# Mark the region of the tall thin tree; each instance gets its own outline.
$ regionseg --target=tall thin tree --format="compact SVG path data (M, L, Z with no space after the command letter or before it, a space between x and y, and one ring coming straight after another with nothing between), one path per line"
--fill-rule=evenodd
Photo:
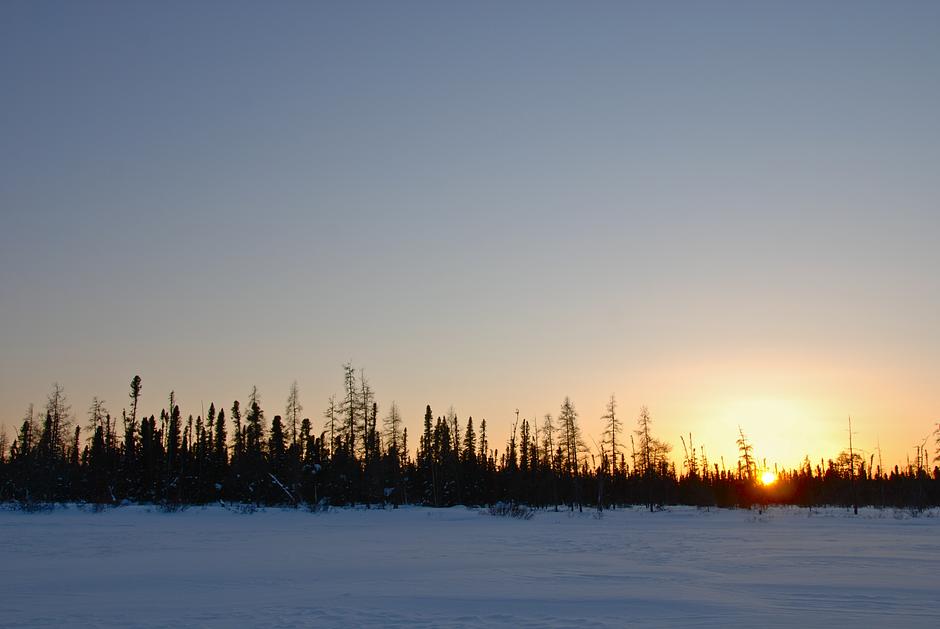
M291 444L295 446L298 442L298 427L301 420L301 414L303 407L300 403L298 385L296 379L291 385L285 409L285 420L291 431Z

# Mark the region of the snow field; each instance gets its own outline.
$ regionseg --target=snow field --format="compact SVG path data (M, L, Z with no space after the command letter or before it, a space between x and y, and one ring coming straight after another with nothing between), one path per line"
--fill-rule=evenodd
M940 627L940 513L914 518L900 511L865 509L857 518L842 510L771 509L767 512L678 508L652 514L639 508L608 511L603 514L541 511L530 521L485 515L467 508L338 509L325 513L271 509L243 515L215 506L167 514L154 507L132 506L96 512L71 506L37 514L0 510L0 625L10 627L68 626L72 627L401 626L623 627L627 625L666 626Z

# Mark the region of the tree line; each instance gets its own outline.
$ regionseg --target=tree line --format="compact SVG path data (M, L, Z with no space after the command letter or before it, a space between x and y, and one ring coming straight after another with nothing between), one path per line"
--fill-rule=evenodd
M99 397L92 400L84 427L76 422L63 388L55 383L40 413L31 404L14 438L0 432L0 501L27 507L61 501L113 504L132 502L175 506L212 503L322 507L328 505L489 505L504 502L539 508L602 509L641 504L652 510L668 504L739 507L774 503L810 506L855 504L920 509L940 505L940 467L930 469L925 447L919 450L916 464L885 470L850 449L833 459L813 465L807 458L798 469L774 470L772 484L761 480L769 471L755 460L753 446L742 430L736 442L739 458L730 469L708 459L704 449L681 436L682 456L678 464L671 460L672 445L654 435L653 420L645 407L640 410L633 429L625 432L614 396L607 402L602 440L589 449L579 426L579 415L570 398L563 399L557 416L545 415L540 422L516 416L504 448L490 447L486 420L460 419L452 409L438 416L427 405L414 458L409 453L409 433L394 401L382 417L365 373L343 365L343 395L330 398L317 432L312 421L304 415L296 382L291 386L284 410L268 422L256 387L243 405L236 399L227 410L212 404L202 414L183 417L173 391L159 415L141 415L142 380L136 375L130 383L129 404L114 418Z

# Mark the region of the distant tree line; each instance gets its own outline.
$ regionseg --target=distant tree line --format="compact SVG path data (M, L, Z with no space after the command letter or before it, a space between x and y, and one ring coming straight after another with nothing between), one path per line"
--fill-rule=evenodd
M364 372L343 366L343 397L331 397L317 431L303 411L296 382L291 386L284 411L267 421L257 389L252 390L244 406L237 400L227 409L210 404L202 415L183 417L172 391L159 415L141 416L142 381L138 375L130 382L129 403L118 419L112 416L101 399L93 398L84 427L76 422L61 385L54 385L41 412L30 406L16 435L0 434L0 501L26 506L65 501L116 505L127 501L174 506L219 502L320 507L327 505L492 505L503 501L538 508L603 509L642 504L652 510L663 505L742 507L774 503L809 506L854 504L922 509L940 504L940 467L929 468L925 448L915 464L885 470L851 450L832 460L812 465L807 458L799 469L774 471L775 482L761 482L768 470L758 464L747 436L739 430L738 459L731 469L708 460L704 450L682 436L683 457L678 467L670 460L671 445L654 436L652 418L645 407L640 410L634 430L625 434L613 395L606 406L604 435L592 451L585 443L574 404L566 397L557 416L545 415L541 422L520 419L517 411L510 438L502 449L490 447L486 421L461 420L452 409L442 416L426 408L414 458L409 455L409 434L394 401L382 417Z

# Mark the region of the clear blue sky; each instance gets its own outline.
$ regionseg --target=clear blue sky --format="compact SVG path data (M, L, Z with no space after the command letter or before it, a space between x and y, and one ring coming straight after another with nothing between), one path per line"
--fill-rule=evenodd
M587 432L600 439L599 417L608 394L617 393L626 420L647 403L663 437L677 444L679 433L695 432L712 452L733 452L737 424L754 436L758 452L786 464L837 454L847 413L857 416L858 443L900 461L940 416L940 2L441 3L6 2L0 3L0 419L11 433L30 401L40 405L53 380L62 383L81 417L96 393L119 415L131 376L143 376L145 411L158 412L172 387L187 413L200 413L200 402L227 406L258 384L269 417L282 410L291 380L298 379L306 412L318 423L328 395L341 389L341 363L365 367L383 410L396 398L414 431L425 405L487 419L498 448L516 407L527 417L556 412L563 395L572 395Z

